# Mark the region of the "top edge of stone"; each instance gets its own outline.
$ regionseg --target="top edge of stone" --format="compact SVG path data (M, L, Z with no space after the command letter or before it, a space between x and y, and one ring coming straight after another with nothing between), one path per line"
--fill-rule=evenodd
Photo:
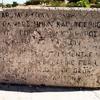
M79 10L92 11L100 11L100 8L90 8L76 7L40 7L36 6L38 7L21 7L7 8L0 8L0 11L9 10L13 10L20 9L18 10L22 9L20 10L28 9L32 9L30 10L34 9L47 10Z

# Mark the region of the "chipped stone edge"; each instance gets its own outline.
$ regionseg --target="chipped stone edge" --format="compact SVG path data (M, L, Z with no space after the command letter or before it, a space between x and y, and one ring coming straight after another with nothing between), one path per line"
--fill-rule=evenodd
M68 10L66 11L70 10L81 11L99 11L100 13L100 8L90 8L76 7L43 7L39 6L35 7L37 6L33 7L35 6L31 7L26 7L28 6L24 7L21 7L17 8L19 7L13 8L0 8L0 12L6 10L18 10L16 9L21 10L29 9L33 10L31 9L40 10L38 9L43 10Z

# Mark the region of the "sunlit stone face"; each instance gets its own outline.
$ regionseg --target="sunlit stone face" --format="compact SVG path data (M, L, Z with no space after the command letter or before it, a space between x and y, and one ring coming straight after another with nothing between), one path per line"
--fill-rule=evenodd
M0 11L0 82L9 83L26 84L39 85L43 84L45 85L62 86L66 86L75 87L73 86L82 87L100 87L100 14L100 10L94 9L96 10L90 9L78 9L54 8L43 8L41 9L9 9L2 11Z

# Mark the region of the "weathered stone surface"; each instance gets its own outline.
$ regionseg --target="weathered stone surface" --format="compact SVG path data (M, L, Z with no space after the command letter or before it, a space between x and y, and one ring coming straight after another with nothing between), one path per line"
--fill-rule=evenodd
M52 8L44 8L40 9L5 9L4 11L0 11L0 82L10 83L27 84L32 84L41 85L41 84L57 86L68 86L75 87L73 86L84 87L100 87L100 10L98 9L80 9Z

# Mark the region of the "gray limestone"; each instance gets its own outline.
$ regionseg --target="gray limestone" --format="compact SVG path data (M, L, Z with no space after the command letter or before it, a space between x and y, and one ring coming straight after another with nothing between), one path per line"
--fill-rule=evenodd
M38 85L44 84L45 85L57 86L78 87L100 87L100 9L85 9L71 8L73 9L67 8L36 8L38 9L32 8L34 9L5 9L2 11L0 11L0 82L6 83L10 83Z

